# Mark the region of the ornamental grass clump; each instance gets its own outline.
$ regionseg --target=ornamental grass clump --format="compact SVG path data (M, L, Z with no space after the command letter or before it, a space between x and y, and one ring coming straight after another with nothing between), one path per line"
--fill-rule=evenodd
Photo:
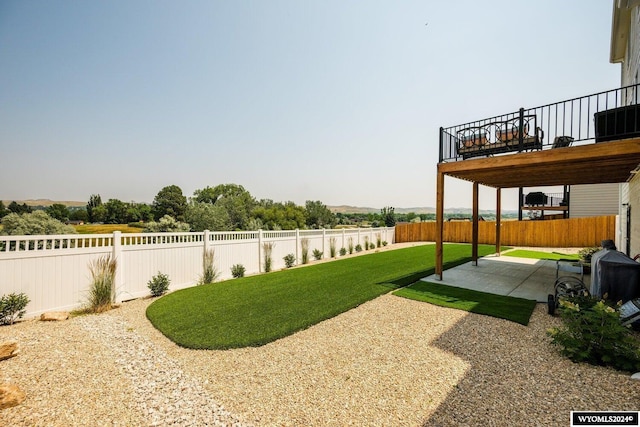
M580 296L560 301L560 313L564 323L563 327L548 329L547 334L552 338L552 343L560 348L560 352L575 362L586 362L593 365L610 366L618 370L633 372L640 370L640 341L632 335L630 329L621 324L619 311L597 298Z
M336 250L336 239L335 237L331 237L329 241L330 245L330 257L335 259L337 251Z
M272 255L273 247L275 247L275 243L271 242L265 242L263 244L264 266L265 272L270 272L272 269Z
M307 264L309 261L309 239L307 238L302 238L300 241L301 246L301 250L302 264Z
M212 248L204 251L203 254L203 273L198 284L209 284L214 282L218 278L220 274L214 264L215 258L215 250Z
M92 281L90 286L88 299L89 303L88 311L95 313L103 312L110 309L115 295L114 283L117 266L117 261L109 255L106 255L93 260L89 263L89 267L92 277Z
M349 237L348 242L348 250L349 254L353 254L354 250L353 238L351 237Z

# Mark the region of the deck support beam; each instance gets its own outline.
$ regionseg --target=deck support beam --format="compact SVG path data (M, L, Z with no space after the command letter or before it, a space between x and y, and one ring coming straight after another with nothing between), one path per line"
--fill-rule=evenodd
M437 179L436 206L436 259L435 272L441 281L443 278L443 249L444 227L444 180L445 176L444 173L440 172L440 165L438 165Z
M496 223L495 246L495 252L499 257L501 250L501 188L496 188Z
M478 249L479 227L479 184L476 180L473 183L473 207L472 222L473 220L472 229L472 261L475 266L479 265L478 264Z

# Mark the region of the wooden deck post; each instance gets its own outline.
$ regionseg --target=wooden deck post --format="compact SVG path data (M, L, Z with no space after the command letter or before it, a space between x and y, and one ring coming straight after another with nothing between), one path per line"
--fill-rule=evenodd
M478 253L479 221L479 208L478 204L479 200L479 184L476 180L473 183L473 203L472 226L472 260L474 265L478 266Z
M501 251L501 188L497 188L496 193L496 219L495 250L497 255L499 256Z
M440 165L438 165L437 180L436 217L436 253L435 272L438 277L439 275L439 280L443 280L443 247L444 227L443 223L444 219L444 174L438 170Z

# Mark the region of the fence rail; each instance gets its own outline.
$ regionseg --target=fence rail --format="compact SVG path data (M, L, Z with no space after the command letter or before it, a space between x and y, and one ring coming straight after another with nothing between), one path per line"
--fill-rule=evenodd
M602 216L594 217L538 221L501 221L501 245L541 247L584 247L599 246L601 241L605 239L615 240L616 232L616 216ZM395 237L396 243L420 241L436 241L437 225L434 221L433 222L411 223L396 224ZM472 239L472 222L444 222L444 242L470 243ZM496 226L496 221L480 221L479 226L479 244L495 244Z
M323 258L329 258L332 245L338 251L349 246L364 245L365 240L375 244L378 239L394 244L394 228L377 228L371 229L315 230L259 231L183 233L122 233L86 235L0 236L0 295L24 292L31 299L25 316L32 317L47 311L71 310L82 306L86 300L90 284L89 262L101 256L112 255L117 260L116 281L116 301L123 301L148 295L147 282L160 271L170 277L172 291L197 284L202 271L202 256L205 250L212 248L216 251L214 264L222 279L231 278L231 266L242 263L248 275L264 271L263 247L264 243L273 243L272 266L274 270L286 267L283 258L287 254L295 254L297 264L301 263L301 240L307 239L310 259L314 249L323 253Z

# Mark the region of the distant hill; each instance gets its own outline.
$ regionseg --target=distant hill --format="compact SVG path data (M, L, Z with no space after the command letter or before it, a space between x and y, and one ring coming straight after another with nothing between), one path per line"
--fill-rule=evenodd
M48 199L27 199L25 200L15 200L16 203L21 204L19 205L25 204L32 207L42 206L46 207L50 206L54 204L62 204L66 206L71 207L85 206L88 202L74 201L55 201ZM4 205L7 206L14 200L3 200Z

